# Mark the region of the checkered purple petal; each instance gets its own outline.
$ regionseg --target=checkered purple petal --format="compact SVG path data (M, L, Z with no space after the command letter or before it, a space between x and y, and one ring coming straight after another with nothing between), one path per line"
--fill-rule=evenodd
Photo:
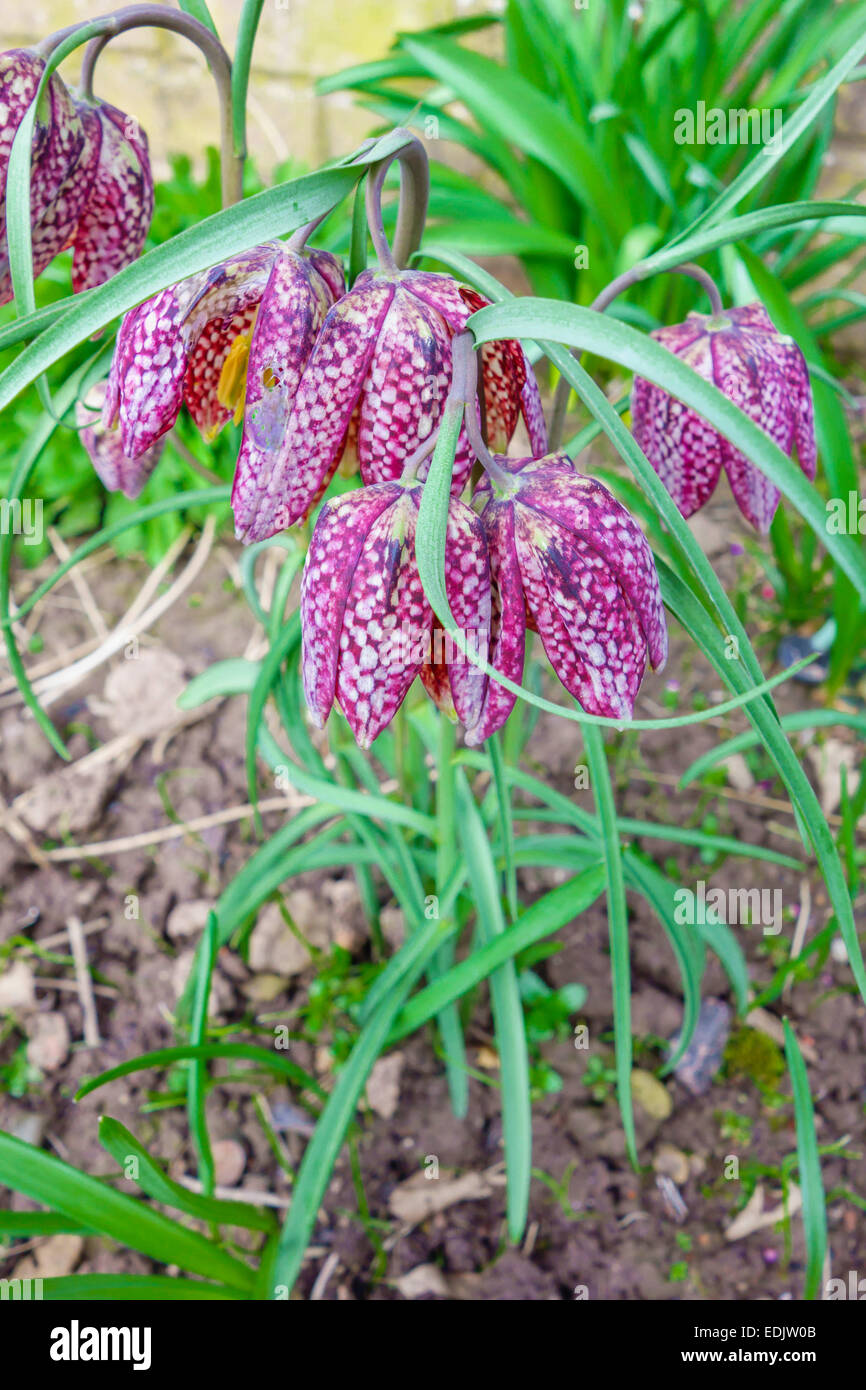
M567 689L588 713L617 718L630 718L646 664L646 643L636 614L604 559L584 541L517 501L515 507L515 543L526 599L552 667Z
M454 497L450 500L446 534L445 559L446 592L456 627L472 651L487 659L490 641L491 607L490 567L484 529L477 515L464 503ZM432 658L422 669L421 676L432 698L439 706L443 691L448 689L455 714L465 726L472 727L480 718L487 681L485 673L472 663L445 633L437 634L434 629L434 637L439 636L440 650L433 649ZM420 502L420 489L413 489L413 497Z
M140 255L152 218L154 201L153 182L149 161L146 136L132 119L106 103L100 103L95 109L99 132L99 149L94 178L75 232L72 281L76 293L104 282Z
M351 292L338 301L327 314L290 411L283 444L249 526L238 537L250 543L274 534L306 516L329 483L338 464L381 328L394 296L393 284L371 282L371 277L362 275Z
M301 588L302 670L305 695L314 722L319 728L324 725L333 704L341 647L344 612L362 550L375 521L401 497L403 491L397 484L385 484L374 488L364 488L330 499L320 512L307 555Z
M255 520L270 483L272 469L282 449L289 415L318 333L333 302L332 290L308 259L284 247L277 253L260 304L251 343L247 372L243 436L236 467L232 503L238 534L254 530L258 538L263 528Z
M485 508L481 518L487 540L491 577L491 637L488 661L491 666L513 682L521 683L525 652L525 600L515 543L513 503L491 500ZM492 678L487 681L478 721L467 730L466 741L469 746L478 746L505 724L517 697Z
M79 437L100 479L109 491L121 491L131 499L137 497L160 458L165 441L160 439L146 453L130 459L123 451L120 429L116 425L108 429L100 418L105 396L105 383L101 382L91 390L86 401L76 403L76 418L80 428Z
M344 609L335 695L359 745L367 748L391 721L421 667L432 620L432 611L421 586L415 555L416 503L406 491L372 523L359 558Z
M398 281L387 313L379 329L360 398L358 449L362 478L368 484L400 478L407 460L437 427L450 386L451 372L451 339L441 315L413 295Z
M643 531L624 506L597 479L577 473L568 456L561 454L527 464L520 474L519 504L551 519L601 557L638 616L653 667L657 669L664 665L667 655L667 628L657 573L652 553Z

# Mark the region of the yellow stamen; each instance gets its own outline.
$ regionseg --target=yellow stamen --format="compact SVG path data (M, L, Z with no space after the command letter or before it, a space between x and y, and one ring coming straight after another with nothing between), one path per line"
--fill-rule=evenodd
M247 371L250 348L253 331L252 327L246 332L240 333L235 339L230 348L222 367L217 388L217 400L225 409L234 411L234 424L240 423L244 411Z

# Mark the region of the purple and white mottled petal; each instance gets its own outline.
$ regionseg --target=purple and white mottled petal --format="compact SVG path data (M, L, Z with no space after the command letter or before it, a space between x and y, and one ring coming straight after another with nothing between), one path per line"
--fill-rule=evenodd
M44 60L31 51L22 48L0 54L0 206L4 219L3 225L5 235L5 208L6 180L12 146L17 130L36 94L45 66ZM34 125L31 160L36 161L48 135L49 122L38 113Z
M114 108L100 103L95 112L100 128L100 148L92 186L75 231L72 282L76 293L104 282L140 255L152 218L154 201L153 184L148 155L146 137L133 121ZM128 138L127 129L134 133L134 139Z
M521 411L529 433L531 451L536 455L544 453L547 446L547 435L539 393L533 371L521 346L516 340L503 340L482 345L480 362L485 404L487 439L492 452L504 452L513 436ZM461 286L461 295L472 314L491 302L475 291Z
M794 419L794 436L799 464L807 478L814 480L817 468L817 449L814 420L813 400L808 368L804 357L798 346L794 342L786 351L784 361L788 387L790 404Z
M182 402L187 355L180 332L186 309L178 300L174 286L126 314L122 322L110 371L103 418L107 427L119 416L124 452L130 457L141 455L173 426Z
M333 705L340 651L340 638L346 601L353 582L358 560L372 524L402 495L399 486L387 484L377 488L362 489L331 499L323 508L318 518L306 559L301 589L300 608L302 635L302 671L305 695L314 723L322 728Z
M750 328L765 331L774 334L778 333L764 305L757 300L749 304L741 306L733 306L723 311L723 317L730 319L734 327Z
M318 275L323 281L329 296L330 304L334 303L346 293L346 286L344 272L342 263L338 257L327 251L315 248L306 248L304 254Z
M450 385L451 373L451 340L441 316L410 293L398 282L389 308L378 334L361 393L358 432L358 451L362 476L367 485L399 478L408 459L429 436L439 422Z
M586 544L548 519L516 502L515 507L515 543L526 597L553 670L586 712L621 719L630 718L646 664L646 645L637 616L604 560Z
M448 657L450 653L449 640L444 629L435 616L429 636L429 648L426 659L419 672L419 677L428 695L442 714L452 722L456 721L458 716L454 704L451 688Z
M566 531L571 532L599 555L618 582L638 616L647 644L652 665L657 670L664 665L667 655L667 627L655 563L644 533L625 507L597 479L577 473L567 456L560 455L542 461L544 466L532 467L521 473L520 504L550 518Z
M446 535L445 560L446 591L456 627L471 650L486 659L490 644L491 602L490 568L485 532L480 520L464 503L453 497L449 505ZM461 722L469 728L480 719L487 679L486 675L463 654L450 637L444 634L444 649L441 660L437 662L435 649L433 666L445 666L454 709ZM435 689L441 682L441 674L431 671L430 680ZM415 489L412 494L417 504L420 500L420 489ZM421 672L426 686L425 670Z
M451 276L432 272L406 271L399 276L401 285L439 314L447 325L452 335L463 330L468 318L480 305L470 305L467 301L464 290Z
M287 249L279 251L273 265L258 311L249 354L247 371L243 437L236 466L232 498L236 527L244 533L251 525L269 484L271 471L282 447L289 415L318 334L332 301L330 289L308 260Z
M227 331L235 315L255 307L261 298L275 253L274 245L257 247L170 287L123 316L110 374L104 416L108 425L119 411L125 453L132 457L142 453L173 425L185 395L203 419L205 415L204 402L214 395L219 376L208 372L208 349L217 347L208 339L189 376L186 368L206 327L215 320L225 320Z
M138 496L159 460L164 447L164 440L160 440L150 449L140 456L130 459L123 451L119 427L106 428L101 417L105 394L105 383L101 382L91 390L85 402L76 402L76 419L80 428L79 437L100 479L109 491L121 491L132 500Z
M515 544L513 503L490 502L481 517L487 539L491 576L491 634L489 664L507 678L518 684L522 681L525 653L525 599ZM491 677L487 682L479 718L466 732L466 744L477 747L506 723L517 697Z
M811 391L806 364L794 340L777 332L763 304L757 303L731 308L716 316L691 314L686 323L657 331L652 335L720 389L789 455L795 450L806 477L814 478L817 463ZM759 531L768 532L780 495L769 479L747 458L695 414L640 378L635 379L632 400L633 434L686 518L708 498L723 465L741 512Z
M711 336L715 383L730 401L741 409L773 439L785 453L791 453L794 442L794 418L788 393L788 384L779 359L778 340L760 331L740 327L736 332L721 331ZM722 460L732 491L743 514L762 534L768 531L779 502L780 492L753 462L723 438L721 444Z
M62 79L55 73L49 81L44 97L51 113L47 134L37 159L31 166L31 236L34 279L43 271L54 257L69 243L90 188L98 155L98 130L95 121L82 120ZM5 217L3 235L4 244L0 267L0 303L9 302L13 297L5 237Z
M360 747L368 747L393 718L421 667L433 614L422 588L415 558L415 524L418 508L406 491L372 525L362 549L344 611L335 695Z
M548 446L548 434L538 385L534 370L529 360L525 357L525 367L526 379L520 394L521 411L528 431L531 453L538 458L546 453Z
M721 445L718 433L703 419L659 387L640 377L635 377L631 400L632 430L634 437L684 517L689 518L707 501L716 487L721 469Z
M333 306L324 322L289 415L284 442L255 515L246 529L238 528L238 538L248 543L273 535L307 515L330 480L338 464L384 318L395 294L392 284L370 284L368 279L360 291L356 287Z
M205 325L215 318L228 318L241 310L260 303L278 247L276 243L266 243L227 259L210 269L181 282L175 289L178 300L184 307L183 332L187 348L191 349Z
M652 332L650 336L677 356L682 355L695 344L707 337L706 321L709 316L692 312L682 324L664 326Z

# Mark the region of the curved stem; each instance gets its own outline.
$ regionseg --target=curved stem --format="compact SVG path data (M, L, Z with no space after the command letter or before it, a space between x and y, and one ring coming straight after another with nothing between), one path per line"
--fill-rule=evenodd
M419 248L426 218L429 195L429 166L426 152L421 142L407 130L397 130L395 134L406 134L406 144L396 152L371 167L367 182L366 197L366 213L371 237L380 267L385 273L393 273L407 266L412 256ZM401 171L400 196L393 250L389 244L384 230L381 203L383 185L388 170L395 159L400 161Z
M723 313L723 305L719 290L711 276L695 263L682 263L684 264L669 268L669 272L685 275L699 283L706 292L710 301L713 316ZM645 277L638 273L640 266L639 264L614 279L595 299L589 307L601 313L620 294Z
M320 224L330 215L332 210L328 210L293 232L286 243L288 249L299 253L303 251L309 238Z
M479 416L478 367L473 335L467 330L455 335L452 341L453 362L451 396L464 405L464 421L471 448L476 458L485 470L499 485L510 489L513 485L513 478L490 451L484 439Z
M105 16L105 32L88 43L82 64L81 83L84 96L89 100L93 99L93 74L98 57L109 42L119 34L141 26L164 28L180 34L198 47L204 56L216 83L220 108L220 129L222 203L225 208L241 199L244 152L235 150L232 87L232 65L226 50L212 31L184 12L174 12L158 4L137 4L125 7ZM70 33L82 26L70 26L44 39L37 50L47 55Z
M602 312L623 292L646 277L640 273L641 267L639 263L617 277L597 295L589 307L597 312ZM560 378L554 397L549 437L551 451L558 449L561 443L571 386L564 378ZM706 292L710 302L712 315L723 314L723 304L717 285L710 275L696 264L688 262L681 265L668 268L668 272L685 275L699 283Z
M434 452L439 432L438 427L430 432L430 434L406 461L400 479L401 483L407 484L414 480L421 463Z

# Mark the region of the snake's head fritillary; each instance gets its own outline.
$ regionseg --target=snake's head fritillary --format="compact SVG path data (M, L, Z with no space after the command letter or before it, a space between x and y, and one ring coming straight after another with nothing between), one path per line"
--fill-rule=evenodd
M421 585L415 553L415 537L421 488L387 481L358 489L326 502L320 513L308 551L301 592L302 660L305 695L315 724L323 726L336 698L360 746L368 747L392 719L417 675L421 677L439 706L468 724L476 722L482 706L486 677L456 646L446 649L438 639L439 629ZM483 530L477 517L458 499L450 500L445 557L447 592L456 624L483 655L487 652L490 620L490 581Z
M796 454L802 470L810 480L816 475L816 450L809 372L802 353L793 339L778 332L760 302L728 309L718 316L690 313L685 323L656 330L652 336L719 389L769 435L786 454ZM723 468L742 513L761 532L768 532L781 494L757 467L693 410L643 378L635 377L632 398L632 428L637 441L685 518L691 516L710 498Z
M451 383L453 335L463 330L470 314L487 302L446 275L414 271L383 274L364 271L352 287L328 312L302 377L287 423L282 450L270 473L267 489L258 498L256 516L245 539L262 539L308 516L342 462L358 467L366 485L400 480L405 464L438 427ZM481 354L487 426L496 447L506 448L523 413L533 451L541 453L546 446L546 435L535 376L518 342L487 344ZM455 497L463 489L473 460L465 430L458 441L452 487ZM428 464L422 464L416 476L423 482Z
M146 136L134 120L107 103L87 99L75 100L56 71L49 79L36 112L31 149L31 238L34 277L39 275L62 249L73 247L72 287L76 293L103 283L140 254L153 214L153 187ZM0 229L5 243L5 211L9 160L16 132L35 97L45 69L45 60L30 51L16 50L0 56L0 109L4 113L0 135ZM13 297L5 244L0 262L0 303Z
M158 439L148 450L134 458L129 458L123 451L121 435L118 425L108 428L103 422L102 417L105 395L105 383L101 382L92 388L85 399L76 403L76 417L79 428L79 437L101 481L109 491L120 491L132 499L138 496L159 460L165 444L164 438Z
M135 120L106 102L78 103L79 116L92 124L95 147L90 188L75 230L72 281L76 293L103 283L140 255L153 215L154 191L146 134Z
M625 508L597 480L578 473L564 453L534 459L497 459L505 476L500 484L486 476L474 497L488 540L493 600L489 664L516 683L522 679L526 625L539 632L552 668L587 713L628 720L649 658L655 668L663 666L667 653L667 632L655 564L644 534ZM480 717L467 733L467 743L480 744L505 722L514 703L514 695L491 678Z

